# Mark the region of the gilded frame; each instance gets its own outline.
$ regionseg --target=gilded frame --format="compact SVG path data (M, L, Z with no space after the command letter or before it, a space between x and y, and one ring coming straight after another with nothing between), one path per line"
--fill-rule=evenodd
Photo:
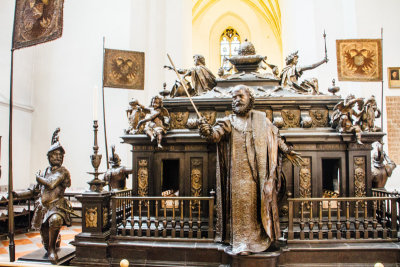
M400 67L389 67L387 68L388 78L388 87L391 88L400 88ZM397 75L396 77L392 76L396 74Z

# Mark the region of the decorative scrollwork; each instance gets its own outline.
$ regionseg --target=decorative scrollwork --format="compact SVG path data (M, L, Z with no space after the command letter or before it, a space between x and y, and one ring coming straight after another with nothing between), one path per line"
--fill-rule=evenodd
M354 181L355 193L355 197L365 197L366 195L366 191L365 178L366 174L365 169L365 158L363 157L354 157Z
M303 163L300 168L299 175L299 189L300 197L303 198L307 198L311 197L311 163L311 158L309 157L303 157Z

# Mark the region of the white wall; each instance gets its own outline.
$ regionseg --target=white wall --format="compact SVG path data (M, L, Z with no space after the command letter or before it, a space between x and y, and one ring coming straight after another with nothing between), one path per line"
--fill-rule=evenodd
M336 79L336 83L342 90L338 93L345 97L351 93L359 97L368 97L374 94L380 108L381 106L381 82L337 82L336 39L381 38L381 27L383 27L383 62L384 96L400 96L400 91L395 89L389 89L387 82L387 68L399 66L400 56L398 45L400 41L399 28L400 18L396 13L400 8L400 1L394 0L377 1L373 0L326 0L322 1L316 0L281 0L283 43L283 49L284 57L295 50L299 50L299 65L306 65L314 63L324 58L324 44L322 35L325 28L327 36L327 46L329 62L316 69L305 72L302 78L317 77L319 81L320 91L327 93L327 88L331 86L332 78ZM398 167L387 184L386 188L391 189L400 188L400 167ZM386 122L386 110L384 116L384 129L387 129ZM380 118L375 121L380 126ZM387 137L383 140L387 144ZM388 151L386 144L385 150Z
M178 66L191 62L190 47L182 40L190 40L191 28L187 26L187 22L191 23L190 4L183 0L175 0L171 2L155 0L123 0L117 1L89 0L87 1L64 1L64 26L63 35L60 39L33 47L22 49L15 52L15 59L14 94L15 102L29 108L25 111L15 108L14 123L14 188L24 188L34 181L33 174L39 169L43 170L48 164L46 154L50 144L51 135L56 127L61 127L60 140L66 151L64 165L70 170L72 177L72 187L87 187L87 183L92 177L85 173L92 170L89 157L92 153L93 137L92 127L93 101L93 88L97 85L100 89L102 76L103 36L106 48L140 51L145 52L145 91L105 88L106 116L108 145L115 144L124 165L131 166L130 147L121 143L120 137L127 126L125 110L131 97L136 97L143 105L148 105L151 97L157 94L166 78L166 71L161 67L167 63L166 52L170 52ZM14 0L5 0L0 3L0 19L2 26L0 44L1 50L0 101L7 102L9 91L9 51L11 47L11 37L14 9ZM0 103L1 133L3 137L2 156L3 178L0 183L7 184L7 154L8 112L7 105ZM105 170L106 163L101 107L99 102L99 138L100 152L103 156L101 171ZM169 87L173 78L168 78ZM190 15L181 16L182 12Z
M48 166L46 155L52 133L57 126L61 127L60 140L66 151L65 165L72 173L73 187L84 187L91 178L86 172L92 170L89 157L92 152L92 108L93 86L101 86L103 35L107 48L140 51L145 52L145 91L105 88L108 144L115 144L124 164L131 166L129 146L120 143L123 129L127 127L125 109L130 98L138 98L143 104L148 105L151 97L162 89L162 83L166 81L169 88L176 78L171 71L165 71L162 66L169 63L165 54L170 53L176 66L187 67L192 65L192 33L191 0L123 0L115 1L97 0L75 1L67 0L64 6L64 32L60 39L44 44L15 51L14 86L14 188L23 188L34 181L33 173ZM318 77L321 90L325 92L331 84L331 80L337 76L335 39L351 38L380 38L380 28L384 27L383 63L384 95L400 95L399 90L387 88L387 66L399 66L400 56L398 50L400 17L396 14L400 8L400 0L377 1L373 0L281 0L283 49L283 57L296 50L300 52L299 65L311 64L323 58L324 54L323 30L326 29L329 63L306 73L304 77ZM10 54L15 0L1 0L0 5L0 22L2 26L0 33L0 133L2 137L1 164L3 173L0 185L7 185L8 147L8 105L10 73ZM380 104L381 83L338 82L343 97L351 92L364 97L374 94ZM103 156L101 171L105 170L103 126L100 122L99 135L100 152ZM400 188L400 167L388 183L388 188Z
M13 101L14 105L13 114L13 170L14 184L28 184L33 175L30 172L31 132L32 114L34 109L32 106L32 101L33 83L31 78L33 74L34 68L33 64L34 52L31 48L21 51L15 51L14 56L14 66L14 86ZM2 26L0 36L0 135L2 138L1 155L2 177L0 181L0 185L4 185L8 184L8 165L9 115L10 77L11 65L11 40L13 25L14 9L15 1L8 0L0 2L0 22Z

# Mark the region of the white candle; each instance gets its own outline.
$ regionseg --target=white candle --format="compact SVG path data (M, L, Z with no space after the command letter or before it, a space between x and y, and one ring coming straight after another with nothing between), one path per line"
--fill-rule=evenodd
M97 121L98 119L98 87L96 86L94 86L93 93L93 120Z

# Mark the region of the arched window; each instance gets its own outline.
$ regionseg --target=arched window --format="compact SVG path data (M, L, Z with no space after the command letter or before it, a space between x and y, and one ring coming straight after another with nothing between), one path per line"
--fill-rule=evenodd
M238 54L238 52L240 45L240 37L236 30L232 28L228 27L221 35L220 42L220 66L222 66L225 70L229 69L231 65L227 59L233 56Z

